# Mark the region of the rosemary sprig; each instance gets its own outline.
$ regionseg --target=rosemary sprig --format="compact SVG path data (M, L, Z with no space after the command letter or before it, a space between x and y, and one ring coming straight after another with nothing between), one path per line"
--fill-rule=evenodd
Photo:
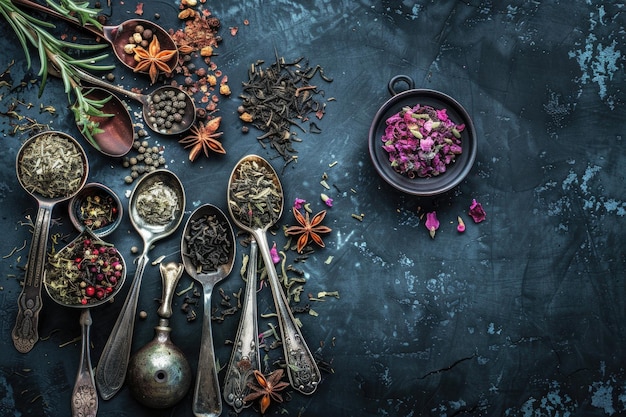
M69 51L82 52L89 52L106 48L108 44L86 44L67 42L57 38L48 31L55 27L54 24L43 21L26 13L14 5L11 0L0 0L0 13L9 24L15 33L25 53L29 69L32 64L29 46L33 47L37 50L40 63L38 75L42 77L39 93L40 97L46 85L48 74L58 75L62 79L64 86L64 90L67 94L77 125L88 140L96 149L100 149L92 135L102 132L97 123L92 120L91 116L108 117L112 116L100 111L106 101L89 99L87 91L80 86L78 72L82 70L104 71L113 69L114 65L101 65L97 63L107 58L109 54L103 54L87 58L80 58L70 55ZM48 0L48 4L56 10L62 13L74 13L80 21L94 25L100 26L96 19L97 10L88 8L88 3L76 3L70 0L63 0L58 4Z

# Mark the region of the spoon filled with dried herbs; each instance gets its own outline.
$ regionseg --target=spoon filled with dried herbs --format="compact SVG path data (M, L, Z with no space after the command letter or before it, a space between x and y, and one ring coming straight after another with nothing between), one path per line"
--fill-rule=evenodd
M44 276L44 282L47 293L55 301L63 306L82 309L80 320L82 339L81 346L80 365L78 370L72 395L71 407L73 416L93 416L97 415L98 399L90 356L90 329L92 322L90 309L112 300L122 287L126 276L126 268L124 259L114 245L105 242L92 233L88 228L84 228L80 235L59 251L50 256Z
M33 234L23 286L18 299L18 311L15 325L12 332L13 343L18 351L22 353L29 352L38 340L38 316L42 307L41 286L45 268L46 252L52 209L59 202L70 199L82 189L87 179L89 166L85 152L75 139L65 133L53 131L46 131L33 136L23 144L18 153L16 161L17 176L21 186L38 201L38 211L33 227Z
M178 177L171 171L164 169L160 169L148 173L139 179L130 196L129 207L129 215L131 222L143 241L143 251L137 261L137 268L129 291L116 322L106 343L97 366L95 378L100 395L106 400L112 398L121 388L124 382L129 361L138 299L143 272L149 260L148 253L155 242L172 234L178 227L182 220L186 202L183 185Z
M266 234L268 229L277 222L282 213L284 200L282 186L276 172L266 159L256 155L248 155L237 163L231 174L228 187L228 205L229 211L236 225L252 234L257 243L268 274L280 330L286 368L290 383L295 390L307 395L313 393L321 379L320 371L296 323L281 285L272 259Z
M223 212L216 206L209 204L204 204L196 209L189 218L186 224L181 241L181 252L184 267L188 274L202 285L204 306L201 341L197 374L192 407L195 416L220 416L222 412L222 406L215 354L213 343L211 323L211 295L215 284L222 280L229 275L233 267L235 258L235 238L232 226Z

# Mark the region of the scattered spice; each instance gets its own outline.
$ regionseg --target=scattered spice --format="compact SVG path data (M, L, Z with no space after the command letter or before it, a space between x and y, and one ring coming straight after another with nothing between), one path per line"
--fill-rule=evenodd
M426 214L427 219L425 223L425 227L429 230L430 237L434 239L436 232L436 231L439 227L440 224L437 218L435 210Z
M301 212L294 207L292 209L293 214L299 225L288 227L285 231L285 235L299 235L297 243L297 252L301 253L307 243L311 240L321 247L326 247L320 235L321 234L329 233L333 230L328 227L321 224L326 215L326 210L322 210L310 219L308 211L303 216Z
M323 193L322 192L320 196L322 201L329 207L333 207L333 199L327 195Z
M186 148L191 148L189 155L189 160L193 162L197 157L202 150L207 158L209 156L209 151L221 154L227 153L222 144L218 139L224 132L216 132L219 128L221 120L221 116L212 119L206 123L199 122L197 127L192 125L191 130L191 135L187 136L179 141Z
M166 161L163 155L164 147L153 145L152 147L148 140L145 139L147 133L144 129L140 129L137 133L137 139L133 143L133 147L134 155L126 156L122 159L122 165L126 168L130 168L130 174L123 179L127 184L131 184L136 179L145 173L150 172L166 165Z
M276 61L266 68L261 67L265 61L258 61L252 65L248 73L248 81L243 83L243 92L240 96L243 110L241 117L245 114L254 126L265 133L257 137L264 148L268 142L285 160L290 160L295 152L292 143L299 140L294 133L290 132L292 125L297 127L306 132L301 123L307 122L311 113L316 114L320 119L325 111L325 105L320 98L324 95L324 91L309 83L318 72L323 81L332 82L331 78L327 77L319 65L312 67L303 62L303 57L287 63L284 58L276 56Z
M264 164L260 164L256 161L247 160L241 163L237 169L231 184L229 204L233 215L243 224L249 227L258 227L262 228L276 221L281 212L282 198L278 184L278 180L272 169Z
M485 220L486 218L486 213L483 208L480 202L479 204L475 199L473 199L469 209L468 213L475 223L479 223Z
M161 181L157 181L139 192L136 202L138 215L147 223L151 225L165 225L172 221L175 217L176 211L179 210L179 204L176 192L166 184Z
M443 174L449 165L455 161L456 155L462 154L461 139L461 132L466 128L464 124L456 124L448 117L446 109L436 109L430 106L418 104L413 107L405 106L400 112L393 115L386 120L385 132L382 137L383 149L389 153L389 160L394 170L411 178L427 178Z
M244 398L244 402L251 402L259 399L261 414L265 414L272 400L278 403L283 403L283 398L279 391L282 391L289 386L289 383L282 381L284 370L282 369L277 369L267 376L263 375L260 371L254 369L253 373L255 380L247 382L247 386L253 391Z
M82 151L76 142L52 132L37 137L29 143L21 150L17 164L17 174L21 182L27 191L51 199L70 196L76 192L82 184L85 173L86 162L83 157Z
M199 274L205 274L217 271L220 266L228 263L231 252L232 243L229 238L228 233L228 225L223 222L215 215L206 215L191 220L189 226L188 230L183 237L183 255L189 259Z
M125 273L123 261L120 254L114 246L98 239L90 233L84 232L67 246L49 258L45 282L51 296L56 300L65 305L87 305L97 303L111 296L122 281Z

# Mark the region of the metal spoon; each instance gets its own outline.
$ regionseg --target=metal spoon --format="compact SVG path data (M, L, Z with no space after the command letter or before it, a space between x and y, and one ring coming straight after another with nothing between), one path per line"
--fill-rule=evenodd
M77 417L81 416L95 417L97 413L98 401L90 356L90 329L92 322L90 308L95 307L112 300L122 287L126 276L126 265L122 256L116 249L116 256L122 266L121 272L113 291L98 301L91 300L90 304L83 305L78 300L74 303L69 303L61 297L59 291L55 291L52 287L55 283L48 272L44 276L44 282L47 293L55 302L66 307L82 309L80 320L82 338L81 345L80 365L78 370L72 395L71 407L73 416ZM93 243L101 240L86 227L81 234L63 249L57 253L61 254L71 249L75 244L82 244L84 239L90 239Z
M279 324L287 372L290 383L294 389L304 394L312 394L316 389L321 377L319 369L296 323L278 278L271 256L266 234L267 230L279 219L283 208L283 193L281 184L277 174L269 162L257 155L248 155L237 163L230 176L228 191L228 201L229 211L236 225L252 234L257 242L268 273L269 281L272 292ZM234 185L241 177L243 172L250 164L253 175L260 176L260 172L264 171L271 184L269 192L275 193L279 200L274 208L268 204L264 210L272 210L269 218L266 213L255 214L257 204L263 202L261 195L268 192L263 190L256 195L248 195L249 202L244 207L240 207L236 201L234 191Z
M234 343L232 352L225 376L224 397L226 403L233 407L236 413L240 413L242 409L251 405L253 403L242 401L251 390L246 384L253 379L253 370L260 370L260 365L256 294L257 270L257 262L258 246L253 238L250 243L250 252L247 269L245 293L239 325Z
M133 92L113 84L108 83L83 71L76 68L75 71L77 75L81 80L104 89L110 92L124 95L142 104L143 118L149 128L163 135L175 135L186 131L192 126L195 121L196 115L195 105L192 98L186 92L179 88L172 86L163 86L146 95ZM168 92L172 92L183 97L185 105L181 121L175 123L170 127L160 127L150 120L156 118L155 111L155 97L156 97Z
M19 352L26 353L30 351L38 340L38 316L42 307L41 286L46 258L46 251L52 210L56 203L70 199L80 191L86 182L89 168L86 153L74 138L62 132L48 131L33 136L23 144L18 153L16 161L17 176L21 186L38 201L38 211L33 227L33 236L29 252L24 283L18 301L18 311L15 326L12 332L13 343ZM60 195L58 190L47 190L53 192L54 198L47 197L26 188L25 177L36 174L25 170L21 163L25 151L35 144L35 142L46 135L53 135L47 138L49 147L52 136L59 138L54 140L65 140L71 142L75 149L75 155L71 155L83 167L81 176L71 180L79 182L77 186L71 194Z
M175 174L168 170L162 169L150 172L139 179L131 194L129 202L129 216L132 224L143 240L143 251L137 262L137 268L129 292L116 322L104 348L98 363L95 376L98 389L103 399L107 400L113 397L123 385L129 361L136 312L141 281L145 267L149 260L148 253L154 242L172 234L181 223L185 207L185 197L183 185ZM143 197L149 194L151 190L155 190L153 195L155 200L159 198L157 193L165 191L176 199L176 206L170 206L172 210L159 218L158 222L152 219L146 219L146 211L150 209L143 201ZM142 203L137 202L141 199Z
M198 417L220 416L222 412L222 405L213 344L211 321L211 295L215 284L230 274L235 261L235 237L231 224L223 212L217 207L209 204L205 204L197 208L191 215L187 221L181 242L181 253L185 269L189 275L200 283L203 288L203 298L204 304L201 342L198 367L192 407L194 415ZM197 219L214 215L216 223L221 225L225 230L223 240L230 242L227 261L223 264L218 266L216 271L207 273L199 272L192 258L186 237L191 233L191 228Z
M76 18L72 16L63 14L33 1L29 0L13 0L14 3L20 5L42 12L88 31L97 37L105 39L112 47L114 52L119 60L126 66L134 70L137 63L134 59L134 54L129 54L124 51L124 46L129 43L128 41L135 31L135 28L140 25L147 29L151 29L161 44L161 50L177 50L176 54L166 63L172 72L178 63L178 52L176 44L167 31L158 25L150 21L142 19L129 19L116 26L103 26L101 30L94 26L89 24L84 25Z

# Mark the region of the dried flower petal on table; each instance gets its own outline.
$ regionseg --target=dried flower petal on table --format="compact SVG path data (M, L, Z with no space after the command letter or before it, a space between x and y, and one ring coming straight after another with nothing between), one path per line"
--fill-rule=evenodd
M148 71L151 79L153 85L156 81L160 72L163 72L167 74L171 74L171 69L167 63L176 55L177 50L161 50L160 43L155 35L152 39L147 50L140 46L136 46L134 49L135 57L137 63L134 69L135 72L144 71Z
M205 124L199 121L198 126L192 126L191 129L192 134L180 140L179 143L185 145L185 148L191 148L189 156L189 161L194 161L202 150L207 158L209 155L209 150L221 154L225 154L226 152L221 142L217 138L221 136L224 132L217 132L221 121L221 116L212 119Z
M244 397L244 402L250 402L259 399L262 414L264 414L273 400L279 403L283 402L282 394L278 393L289 386L289 383L281 381L284 373L284 369L277 369L266 377L259 370L254 370L255 381L248 382L247 385L253 392Z
M464 232L466 228L464 222L460 216L458 216L457 219L458 224L457 225L457 231L460 233Z
M468 214L470 215L475 223L479 223L485 220L486 216L486 213L483 208L481 204L479 203L474 199L473 199L471 204L469 210Z
M436 231L439 227L440 224L437 218L435 210L426 214L427 218L425 225L428 230L431 237L431 238L435 238Z
M290 226L284 231L288 235L300 235L297 242L297 252L301 253L307 243L311 240L321 247L325 247L325 244L319 234L324 234L333 231L330 228L320 224L324 219L326 214L326 210L317 213L311 220L307 211L304 216L294 206L292 209L294 217L298 222L300 226Z
M299 210L303 207L306 202L306 200L304 199L296 198L294 202L294 203L293 207Z

